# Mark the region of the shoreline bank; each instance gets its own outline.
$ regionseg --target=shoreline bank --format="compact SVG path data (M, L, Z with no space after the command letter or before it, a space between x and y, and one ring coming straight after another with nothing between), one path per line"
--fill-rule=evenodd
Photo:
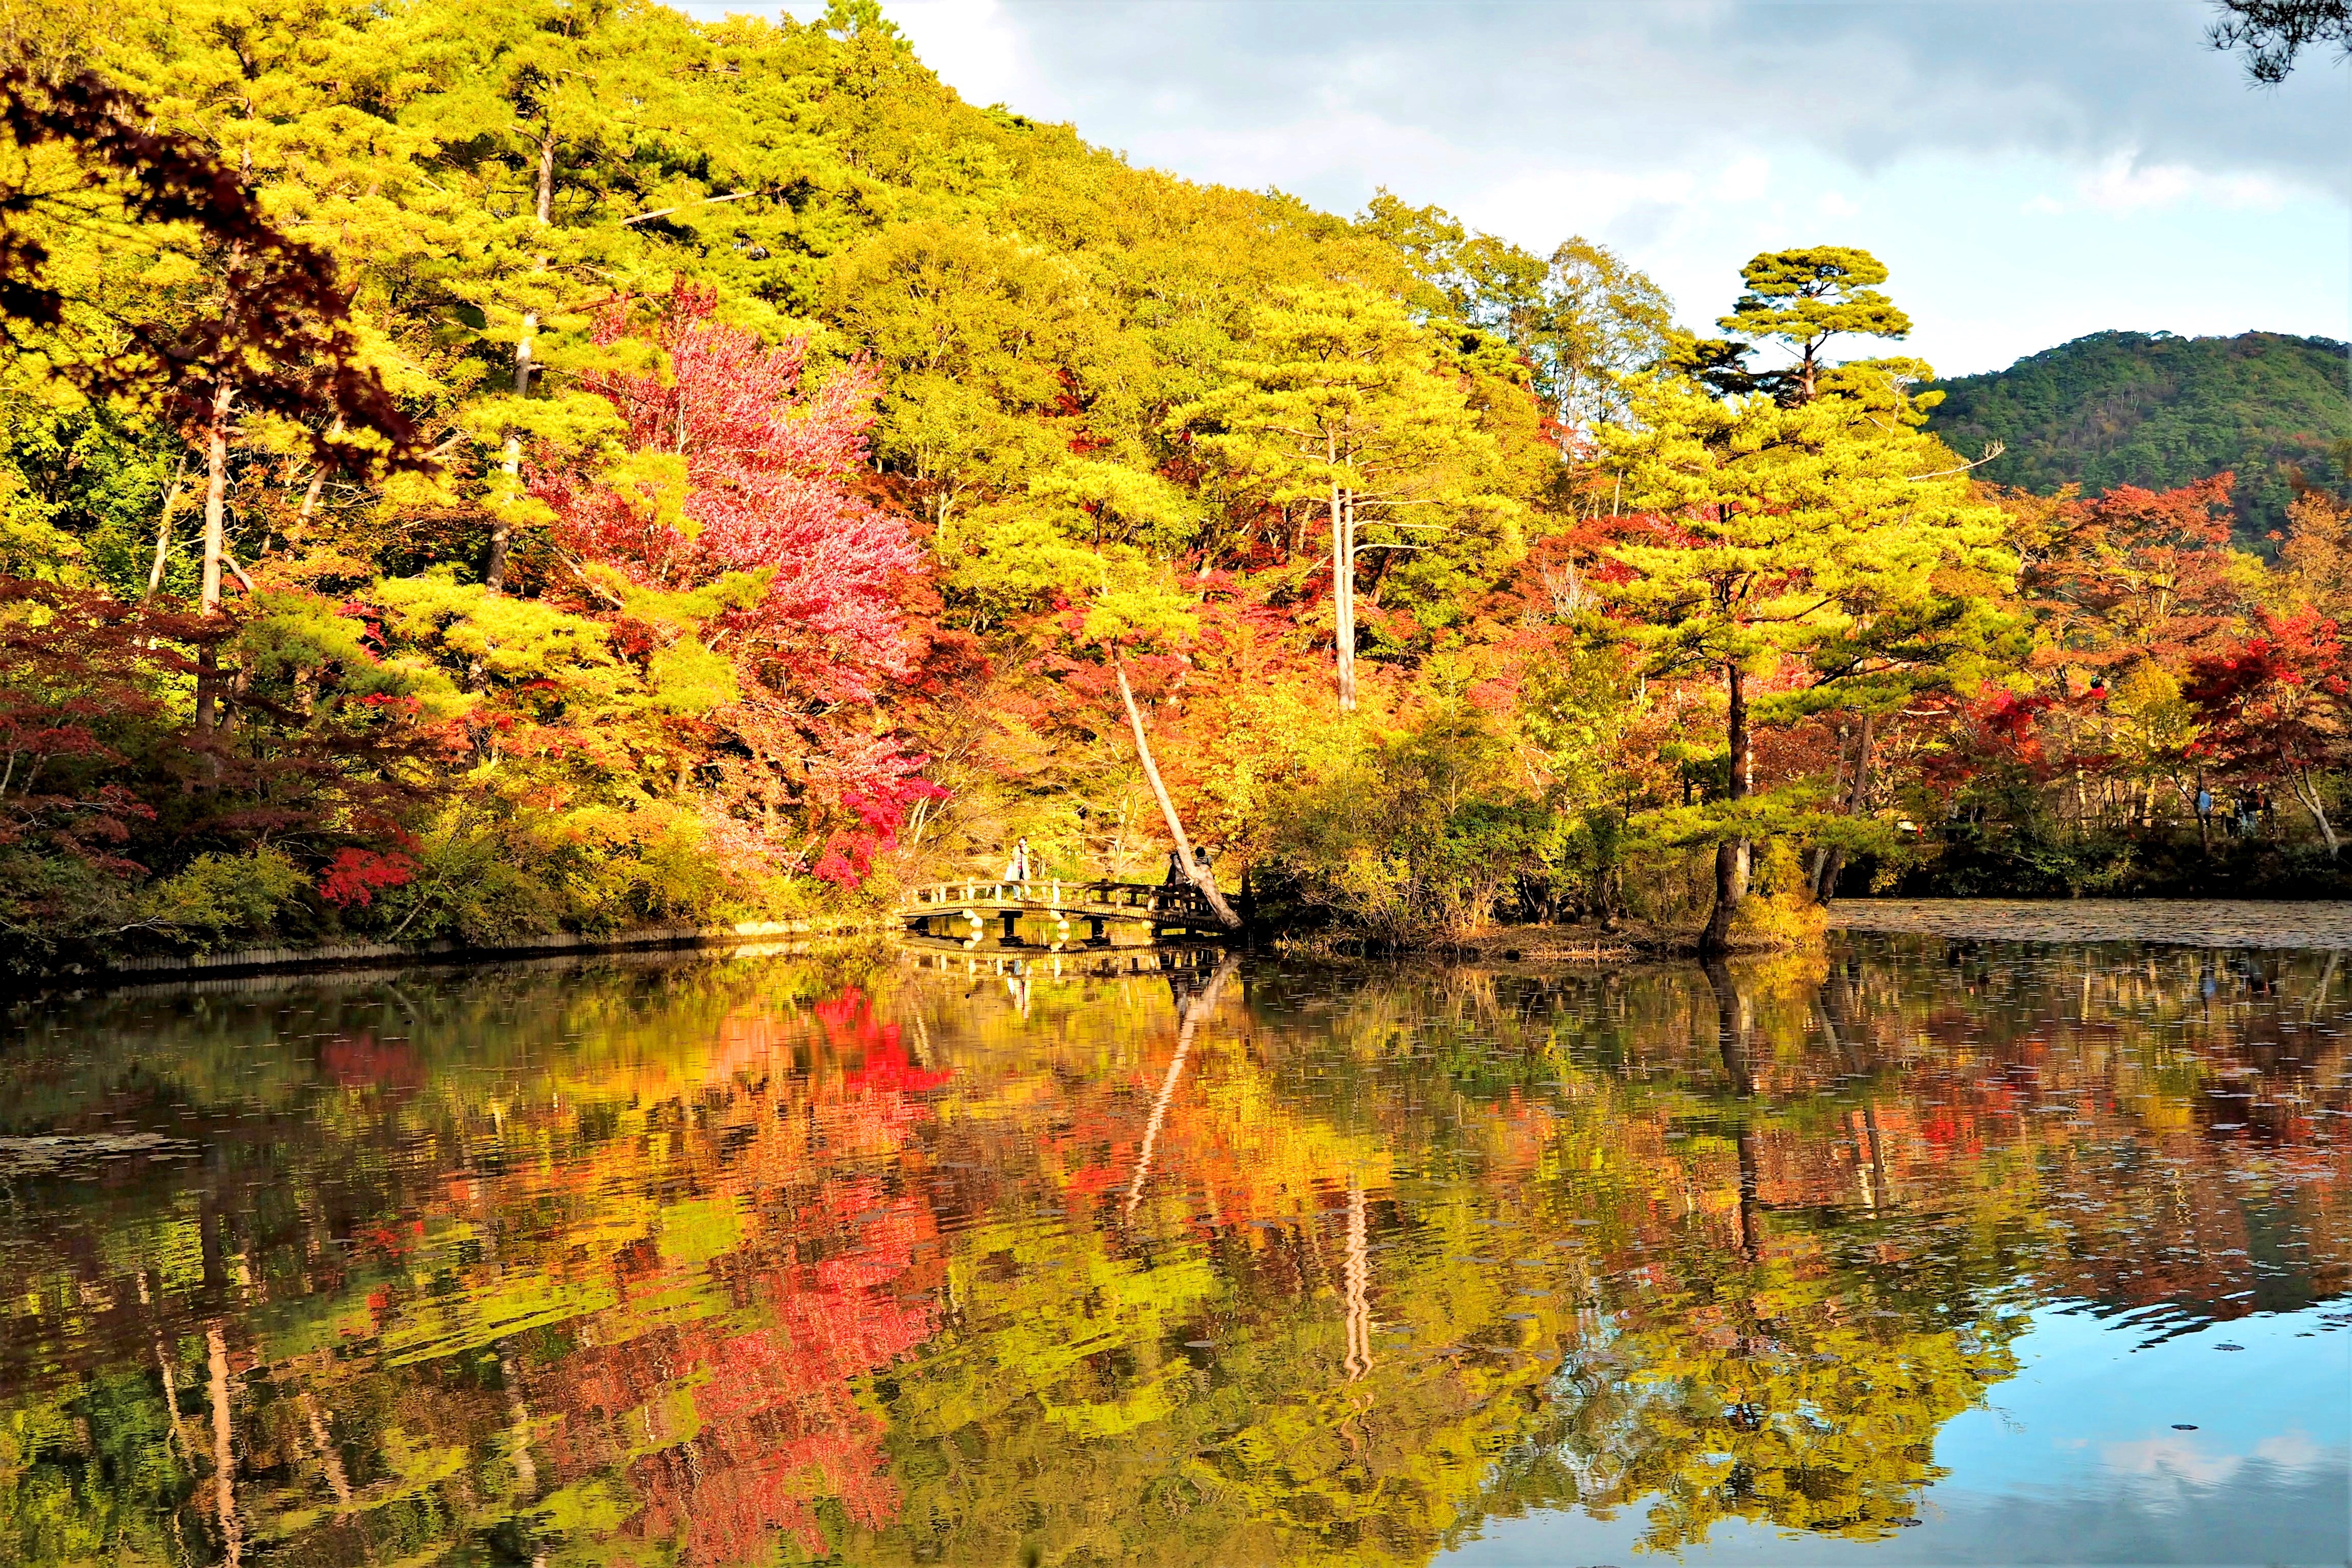
M354 942L310 945L270 945L126 960L119 963L68 965L0 983L0 994L122 987L268 973L433 967L595 954L726 949L744 957L799 950L816 941L889 933L895 928L887 920L750 921L714 927L681 926L647 927L599 935L566 932L519 936L483 945L443 940L422 943Z

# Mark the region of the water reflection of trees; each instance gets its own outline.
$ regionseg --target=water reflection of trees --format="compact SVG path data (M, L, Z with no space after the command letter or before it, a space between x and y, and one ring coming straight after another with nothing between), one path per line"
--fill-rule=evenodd
M1727 1517L1864 1537L1899 1529L1936 1479L1936 1432L2009 1373L2022 1308L2058 1296L2144 1316L2148 1332L2338 1295L2346 1287L2345 1061L2329 963L1877 942L1812 963L1553 975L1245 969L1232 982L910 976L873 961L830 969L742 963L281 987L25 1015L1 1071L3 1132L163 1130L192 1155L9 1172L0 1258L0 1553L29 1562L383 1561L438 1552L604 1562L629 1544L701 1563L836 1553L858 1562L1418 1562L1495 1516L1558 1506L1641 1511L1653 1544L1693 1542Z

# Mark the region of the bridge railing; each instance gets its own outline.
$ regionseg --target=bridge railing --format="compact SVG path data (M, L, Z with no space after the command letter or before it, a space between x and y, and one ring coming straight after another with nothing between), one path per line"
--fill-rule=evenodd
M1152 884L1042 879L1026 880L986 879L937 883L908 889L900 907L909 915L971 907L1013 905L1077 911L1096 910L1148 915L1210 916L1213 913L1201 892L1188 885Z

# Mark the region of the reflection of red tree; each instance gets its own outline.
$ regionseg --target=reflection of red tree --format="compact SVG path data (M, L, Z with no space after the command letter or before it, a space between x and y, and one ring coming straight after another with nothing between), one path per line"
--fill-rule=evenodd
M341 1035L327 1042L320 1050L320 1064L326 1077L338 1086L351 1088L374 1087L413 1089L423 1081L422 1068L406 1042L382 1042L367 1033Z
M908 1352L935 1328L929 1306L882 1300L877 1287L903 1273L908 1261L903 1246L886 1245L817 1265L815 1289L795 1288L782 1269L762 1277L760 1292L771 1309L770 1326L738 1335L684 1335L680 1359L709 1374L693 1394L703 1426L693 1439L642 1461L634 1474L646 1504L635 1525L646 1537L674 1540L693 1563L739 1563L764 1557L771 1532L787 1531L812 1555L827 1549L814 1507L822 1499L834 1498L859 1528L883 1528L896 1514L899 1494L881 1453L882 1423L857 1403L853 1380ZM907 1213L890 1238L911 1230L916 1216Z
M737 1083L713 1118L712 1131L732 1130L691 1155L695 1189L732 1194L765 1221L748 1243L707 1266L737 1310L698 1323L669 1327L569 1357L561 1384L567 1421L547 1445L568 1474L599 1468L650 1438L668 1444L629 1466L642 1506L628 1528L643 1539L670 1542L693 1564L765 1560L779 1531L813 1554L827 1550L819 1509L831 1500L860 1529L887 1527L899 1500L880 1446L884 1426L858 1400L857 1381L911 1352L937 1328L917 1275L919 1251L936 1237L935 1217L920 1200L894 1194L887 1164L929 1110L920 1097L951 1077L910 1063L897 1024L877 1019L870 1000L854 987L811 1008L824 1040L810 1068L775 1072L810 1042L771 1014L735 1015L721 1028L720 1073ZM657 1248L625 1253L617 1269L625 1298L660 1291L665 1281L639 1285L635 1275L662 1272ZM882 1160L854 1173L829 1173L860 1154ZM665 1422L688 1419L678 1391L691 1398L691 1425L663 1431Z
M854 985L834 999L816 1004L812 1009L834 1047L853 1046L862 1053L863 1065L845 1077L842 1087L850 1093L873 1091L923 1092L944 1085L953 1076L950 1072L915 1069L902 1043L900 1025L877 1020L868 999Z

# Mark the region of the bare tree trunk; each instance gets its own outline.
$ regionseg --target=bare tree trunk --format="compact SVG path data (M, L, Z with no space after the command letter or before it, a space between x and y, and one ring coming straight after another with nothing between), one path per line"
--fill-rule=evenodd
M300 1404L313 1443L319 1454L321 1469L335 1498L339 1510L349 1510L352 1502L352 1490L328 1424L314 1394L306 1389L300 1397Z
M1349 1184L1348 1230L1343 1271L1345 1311L1348 1349L1345 1364L1348 1381L1358 1381L1370 1369L1370 1337L1373 1326L1368 1300L1369 1268L1368 1229L1365 1196L1360 1181L1351 1174Z
M202 614L216 614L222 595L222 558L225 547L226 484L228 445L228 421L236 389L224 381L216 389L206 430L206 479L200 604Z
M509 1406L511 1462L515 1481L514 1500L520 1513L528 1510L541 1499L540 1477L530 1448L530 1416L523 1394L518 1363L503 1342L499 1347L501 1375ZM546 1552L535 1549L531 1561L532 1568L545 1568ZM534 1532L536 1527L528 1521L520 1522Z
M1122 1213L1131 1215L1138 1205L1149 1174L1156 1142L1200 1024L1214 1011L1224 984L1238 962L1236 956L1229 955L1221 962L1201 991L1182 1006L1176 1049L1149 1118Z
M1354 589L1352 504L1345 499L1336 478L1331 483L1329 499L1335 626L1335 656L1339 709L1352 712L1356 707ZM1336 447L1328 454L1336 465Z
M1238 930L1242 922L1216 885L1213 876L1195 864L1191 844L1155 764L1139 711L1122 666L1115 658L1114 667L1139 761L1147 781L1160 806L1181 866L1189 882L1202 895L1226 930Z
M502 593L509 567L512 532L511 504L520 485L520 434L509 428L504 443L501 464L507 485L492 518L489 549L483 579L485 587L493 594ZM536 312L525 312L517 343L513 390L517 397L527 396L533 365L533 348L537 326ZM469 672L469 682L478 690L478 659L476 671Z
M1354 711L1358 701L1356 655L1358 638L1356 550L1358 529L1354 494L1345 494L1343 538L1345 545L1344 584L1346 617L1344 647L1344 709Z
M216 387L206 433L206 480L200 587L200 611L207 616L218 614L222 592L222 561L225 550L225 511L229 418L236 389L225 381ZM196 697L196 726L200 732L210 733L217 722L217 653L209 641L199 650Z
M1811 852L1806 868L1807 886L1812 896L1818 900L1831 852L1830 846L1819 845ZM1832 793L1844 789L1847 783L1847 732L1842 728L1839 738L1839 748L1833 769Z
M188 1437L179 1408L179 1391L173 1367L168 1354L164 1340L159 1328L154 1333L153 1347L162 1377L170 1423L169 1437L176 1439L184 1458L193 1471L196 1462L195 1446ZM141 1280L141 1289L145 1289L143 1276Z
M1752 1026L1751 1004L1724 963L1718 958L1706 960L1703 966L1717 1006L1719 1052L1737 1095L1745 1100L1757 1093L1749 1047ZM1738 1218L1740 1250L1752 1261L1761 1254L1760 1203L1753 1129L1744 1113L1738 1137L1740 1179Z
M1716 904L1699 941L1702 953L1721 953L1728 949L1730 929L1748 891L1750 844L1741 837L1718 844L1716 859ZM1727 664L1727 685L1728 800L1736 804L1748 798L1752 791L1752 758L1744 687L1744 675L1736 663Z
M551 114L543 126L537 173L538 178L535 215L538 226L543 228L551 222L552 184L555 164L556 136Z
M314 513L321 495L327 470L326 465L322 460L314 468L299 510L299 520L307 522ZM330 426L329 441L342 437L346 428L344 417L339 413Z
M520 483L520 434L509 430L502 452L501 466L509 489L493 518L488 557L485 569L484 584L491 593L502 593L509 566L513 526L509 510L514 491ZM535 216L537 226L542 230L550 225L557 140L551 119L544 124L538 160ZM513 389L516 397L528 396L534 363L534 345L538 322L536 311L525 311L518 338ZM479 659L469 671L469 689L479 691L483 679ZM548 258L541 257L533 270L544 270Z
M235 1463L230 1401L228 1356L222 1328L216 1323L207 1329L209 1385L212 1411L215 1503L223 1534L226 1564L237 1568L242 1557L242 1531L234 1500Z
M1861 720L1854 767L1844 815L1851 818L1860 818L1866 804L1874 728L1874 716L1865 713ZM1816 901L1826 904L1835 898L1838 879L1843 867L1844 854L1843 847L1832 847L1825 851L1823 861L1817 868L1812 892Z

